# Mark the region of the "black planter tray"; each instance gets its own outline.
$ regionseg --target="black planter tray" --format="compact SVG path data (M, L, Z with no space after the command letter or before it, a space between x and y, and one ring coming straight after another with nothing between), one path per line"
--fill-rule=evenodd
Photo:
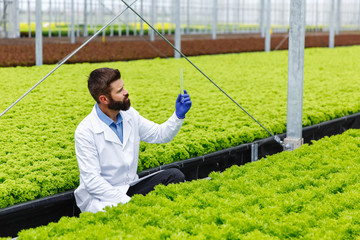
M58 221L62 216L78 216L80 212L75 203L73 189L62 193L0 209L0 237L16 237L18 232L23 229L31 228ZM172 163L143 171L139 173L140 177L148 175L161 169L174 168L179 168L185 175L187 181L199 179L207 177L210 172L217 171L223 171L227 168L233 165L242 165L251 161L251 144L258 144L258 159L283 151L282 147L270 137L250 143L244 144L197 157ZM303 128L303 133L304 143L309 143L313 140L317 140L327 136L340 134L351 128L360 129L360 112L352 115L332 120L315 125ZM280 134L279 136L282 140L286 134Z

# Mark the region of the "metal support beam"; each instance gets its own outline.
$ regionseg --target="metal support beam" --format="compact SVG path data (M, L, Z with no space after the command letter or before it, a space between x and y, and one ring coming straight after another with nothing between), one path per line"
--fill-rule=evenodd
M40 66L43 65L43 52L42 47L43 49L42 42L42 19L41 4L41 0L36 0L36 35L35 44L36 66Z
M19 18L19 1L17 0L8 1L10 0L4 2L4 13L3 17L4 23L4 28L6 33L6 37L11 38L16 38L20 37L20 32L19 25L20 27Z
M125 12L125 18L124 16L125 20L125 35L128 36L130 35L130 24L129 26L130 22L130 12L128 11Z
M358 7L359 5L358 14L358 28L360 31L360 2L359 0L359 4Z
M100 9L100 25L103 26L104 26L105 20L105 5L103 4L104 3L99 1ZM106 32L106 27L102 32L102 41L104 44L105 40Z
M217 25L217 0L213 0L213 16L212 31L212 39L214 40L216 39Z
M317 33L318 29L318 24L319 20L318 22L319 16L319 11L318 13L319 6L318 8L319 3L317 2L320 0L316 0L316 6L315 15L316 13L315 18L315 30Z
M187 12L186 10L187 17L186 22L187 20L186 29L186 34L189 34L190 30L190 0L187 0L187 6L186 4L187 8Z
M87 16L87 0L84 0L84 25L83 34L86 38L88 35L88 23L87 19L88 21Z
M143 22L144 21L140 20L140 36L143 36L144 35ZM140 0L140 14L143 15L143 0Z
M60 9L60 5L61 5L59 0L56 0L55 3L55 4L57 8L55 16L56 21L55 19L55 21L56 25L54 25L58 27L58 36L60 39L61 35L61 26L60 15L61 17Z
M52 30L51 26L52 20L52 2L53 1L49 0L49 27L48 32L49 30L48 37L51 38L52 36Z
M252 143L251 146L251 162L256 162L258 159L258 143Z
M265 40L265 52L270 52L271 50L271 0L266 0L266 23Z
M67 1L62 2L64 3L63 14L64 12L64 21L67 27L67 37L70 37L71 33L70 34L71 30L71 24L69 28L69 23L67 21L67 10L66 12L67 8Z
M14 19L15 23L14 22L15 26L14 27L15 37L18 38L20 37L20 15L19 0L14 0L14 5L15 3L14 10L15 10L14 15L15 15Z
M93 32L94 30L94 24L93 15L95 14L93 10L93 5L92 0L90 0L90 5L89 3L90 7L90 20L89 18L90 24L90 28Z
M155 9L156 11L155 4L155 0L152 0L151 3L151 15L150 19L151 19L150 21L153 26L155 25ZM151 29L149 29L150 37L150 41L155 41L155 32Z
M264 22L265 14L265 0L261 0L260 7L260 25L261 37L265 38L265 20Z
M337 0L337 7L336 12L337 10L336 17L336 30L335 34L338 35L341 29L341 10L342 0Z
M303 141L302 138L302 118L303 96L303 86L304 64L305 31L305 19L306 1L300 0L291 0L290 5L290 19L289 40L288 63L288 85L287 108L287 136L283 142L288 146L287 150L293 150L301 145Z
M181 50L181 40L180 23L180 0L175 0L175 46L180 52ZM180 58L181 56L175 49L175 58Z
M110 26L110 36L113 37L114 35L114 26L112 23ZM114 10L114 0L112 0L111 3L111 9ZM136 23L135 26L134 33L136 30Z
M30 0L28 0L27 3L28 3L27 6L28 10L27 8L28 18L27 17L28 24L28 28L29 26L28 33L28 37L31 38L31 22L30 15L31 17L30 8Z
M329 48L334 48L335 42L335 10L335 1L337 0L331 0L331 4L330 19L329 39Z
M70 37L70 41L73 45L75 42L75 28L74 23L75 25L74 20L75 22L74 16L75 18L74 14L75 16L74 4L74 0L71 0L71 30Z
M61 37L62 34L61 29L61 12L60 7L61 5L60 0L57 1L58 10L57 8L58 16L58 37Z
M79 13L81 12L80 7L80 1L77 1L76 8L77 11L75 12L77 12L76 17L76 36L79 37L80 37L80 15Z

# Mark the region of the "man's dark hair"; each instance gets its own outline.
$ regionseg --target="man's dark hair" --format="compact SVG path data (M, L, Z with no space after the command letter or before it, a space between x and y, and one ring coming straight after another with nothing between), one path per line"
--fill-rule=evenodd
M99 97L100 95L104 95L109 96L111 90L110 85L113 82L121 78L121 74L120 74L119 70L110 68L98 68L100 69L93 70L90 75L88 79L88 88L90 93L97 103L99 103Z

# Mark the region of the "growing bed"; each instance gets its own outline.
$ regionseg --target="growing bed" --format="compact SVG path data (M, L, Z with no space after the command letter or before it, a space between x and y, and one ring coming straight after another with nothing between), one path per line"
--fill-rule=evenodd
M202 155L268 137L267 133L262 129L223 95L219 91L183 60L170 59L155 59L126 62L114 62L110 63L65 65L56 72L9 112L0 119L0 145L0 208L64 192L77 187L79 175L74 151L73 136L76 126L91 110L93 102L86 88L86 78L93 69L100 67L111 67L120 69L134 107L145 117L159 123L164 121L174 112L174 102L179 91L179 67L184 69L185 87L192 97L193 105L181 130L177 136L171 143L159 145L141 144L139 171ZM266 127L276 134L285 132L286 124L287 51L266 53L249 53L194 57L190 59L195 63ZM360 47L346 47L333 49L305 49L304 102L303 125L308 126L329 120L360 112L360 67L357 60L360 53ZM0 111L2 111L52 69L55 66L0 68L0 74L5 81L0 82L0 93L2 100Z
M103 239L219 239L282 239L286 238L327 239L354 239L360 235L360 203L358 199L360 192L360 154L360 130L350 130L341 135L326 137L311 145L304 145L295 151L276 154L256 162L242 166L234 166L221 173L212 173L209 180L200 180L166 186L159 186L147 196L137 195L127 204L117 206L95 214L89 213L82 213L79 218L64 217L57 223L20 232L20 239L85 239L89 237Z
M79 215L80 211L76 206L73 189L65 192L7 207L0 209L0 237L5 236L9 236L16 237L20 230L46 225L51 222L56 222L65 216L73 217ZM187 181L201 179L207 177L212 171L222 171L234 165L243 165L254 160L252 156L252 146L256 144L258 147L258 157L262 158L282 151L282 147L270 137L252 143L248 143L218 151L208 154L164 165L139 172L139 177L152 173L161 169L174 167L180 169L184 174ZM315 140L328 136L339 134L351 128L360 129L360 113L328 121L303 128L302 134L305 143L310 143ZM280 134L279 136L282 140L286 134Z
M174 112L174 102L179 91L179 68L184 68L185 87L192 97L193 105L181 130L174 140L167 144L141 144L139 171L173 162L198 156L244 143L268 137L267 133L254 122L189 65L182 60L155 59L113 63L65 65L49 78L9 112L0 119L0 145L0 208L73 189L78 185L78 170L74 150L73 136L76 126L91 110L93 103L86 87L86 79L90 71L99 67L112 67L120 69L134 107L145 117L159 123L164 121ZM275 134L285 132L286 125L287 51L267 53L249 53L195 57L191 59L258 120ZM360 66L356 60L360 53L360 47L345 47L333 49L305 49L304 104L303 125L307 126L355 113L360 112ZM5 81L1 82L0 93L2 97L1 110L3 110L55 66L31 67L0 68L0 74Z

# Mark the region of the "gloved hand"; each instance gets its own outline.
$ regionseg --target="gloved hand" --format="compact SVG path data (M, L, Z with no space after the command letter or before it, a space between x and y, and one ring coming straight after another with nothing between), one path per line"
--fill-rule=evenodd
M191 106L192 103L189 95L186 90L184 90L184 94L179 94L176 101L175 108L176 106L176 110L175 112L177 116L179 119L183 119L185 118L185 114L190 110Z

